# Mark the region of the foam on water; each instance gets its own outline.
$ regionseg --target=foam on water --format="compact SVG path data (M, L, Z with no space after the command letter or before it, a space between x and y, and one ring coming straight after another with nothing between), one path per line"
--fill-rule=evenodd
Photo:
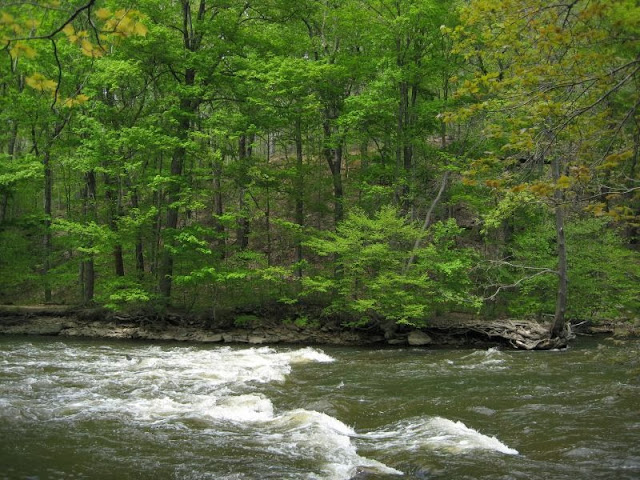
M320 350L308 347L294 350L276 350L268 347L243 349L230 347L204 348L148 346L121 350L97 346L74 347L59 343L45 346L49 351L43 353L41 346L25 345L11 352L0 352L0 372L5 380L0 407L0 420L19 411L23 417L44 421L73 422L83 420L107 419L136 425L177 429L203 428L212 435L234 435L247 436L284 462L296 461L315 466L305 479L350 479L360 466L386 474L402 475L400 471L358 454L357 442L366 442L374 451L379 449L400 451L431 450L458 454L473 450L486 450L509 454L518 453L495 438L484 435L462 423L439 417L418 417L402 421L380 430L362 434L335 418L324 413L303 409L277 412L263 385L283 383L295 365L334 362L333 358ZM491 349L462 357L463 362L486 363L504 360L500 351ZM37 375L26 374L35 370Z
M352 440L356 433L353 429L335 418L323 413L301 409L296 409L274 418L268 428L273 432L262 439L270 443L274 452L296 456L301 455L312 458L316 460L327 459L320 478L334 479L351 478L356 472L357 467L366 467L376 470L381 473L388 474L402 475L402 473L377 461L360 456Z
M477 350L470 354L463 356L460 363L450 362L451 365L454 365L458 368L472 370L503 370L509 368L506 364L507 356L496 347L492 347L486 350Z
M298 457L322 467L307 478L330 479L349 479L361 465L386 473L401 473L381 463L359 456L352 440L355 431L337 419L322 413L301 409L276 413L272 401L261 392L262 384L283 382L290 373L293 365L334 362L333 358L321 351L310 347L288 351L277 351L269 347L240 349L221 347L210 349L155 346L131 349L126 353L106 347L70 347L60 343L47 346L51 350L43 354L39 347L28 345L14 351L0 353L1 373L13 380L3 392L2 406L5 412L19 410L28 417L40 420L70 422L84 420L107 419L145 426L151 425L184 428L188 424L202 425L214 435L229 428L237 432L247 432L266 449L278 453L284 458ZM28 363L40 374L27 379L18 366ZM30 390L26 395L25 386Z
M332 357L319 350L309 347L282 354L289 359L290 363L294 364L315 363L331 363L335 361Z
M441 417L433 417L427 418L420 417L404 420L385 429L371 432L360 437L382 446L386 449L405 450L427 450L445 451L449 453L460 454L472 450L487 450L512 455L517 455L518 451L509 447L496 438L485 435L459 421L455 422Z

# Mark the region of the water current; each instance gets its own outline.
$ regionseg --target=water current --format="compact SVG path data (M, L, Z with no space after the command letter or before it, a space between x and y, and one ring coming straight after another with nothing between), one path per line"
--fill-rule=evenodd
M583 339L562 352L522 352L497 350L457 350L264 347L260 348L14 337L0 337L0 479L319 479L336 480L355 478L380 479L640 479L640 383L630 364L638 358L640 343L632 340L623 345L600 339Z

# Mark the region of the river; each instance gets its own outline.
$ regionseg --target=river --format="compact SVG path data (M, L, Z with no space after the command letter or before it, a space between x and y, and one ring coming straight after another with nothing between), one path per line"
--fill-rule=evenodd
M640 388L637 365L640 342L631 340L622 345L602 339L581 338L566 351L550 352L503 351L498 349L459 350L281 347L270 348L83 340L0 336L0 479L319 479L336 480L353 478L384 479L640 479Z

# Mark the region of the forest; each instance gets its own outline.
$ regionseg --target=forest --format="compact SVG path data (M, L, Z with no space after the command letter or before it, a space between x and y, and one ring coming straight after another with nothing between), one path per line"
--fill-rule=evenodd
M96 305L115 310L207 312L211 315L283 308L302 324L334 317L356 327L391 323L424 326L430 319L455 314L548 320L559 334L567 322L637 319L640 313L638 233L640 209L640 8L635 0L458 0L0 0L0 303Z

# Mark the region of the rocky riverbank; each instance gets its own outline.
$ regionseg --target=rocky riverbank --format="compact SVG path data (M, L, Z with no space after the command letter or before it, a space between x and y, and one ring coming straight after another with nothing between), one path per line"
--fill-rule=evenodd
M339 321L311 322L305 325L301 322L277 320L250 315L244 315L241 322L216 322L201 316L177 314L154 315L142 314L133 315L121 314L94 309L84 309L48 305L44 306L0 306L0 334L11 335L46 335L50 336L125 339L159 341L177 341L207 343L240 343L257 345L286 344L426 346L424 347L498 345L522 349L540 349L561 348L567 345L568 338L548 338L548 326L533 321L515 320L496 320L490 321L467 317L444 318L432 320L426 328L361 329L344 327Z

